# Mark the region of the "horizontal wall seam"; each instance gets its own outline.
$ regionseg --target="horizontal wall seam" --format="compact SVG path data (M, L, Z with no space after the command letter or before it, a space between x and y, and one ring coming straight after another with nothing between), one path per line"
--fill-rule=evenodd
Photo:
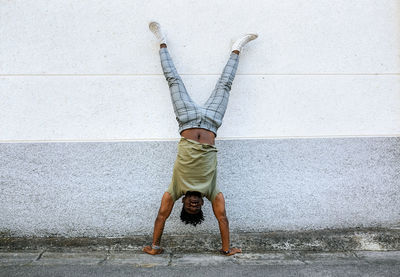
M400 76L400 73L268 73L262 74L254 73L256 74L250 73L237 73L236 76L240 75L245 76L291 76L289 75L298 76L377 76L381 75L386 76ZM149 76L164 76L161 74L0 74L0 77L37 77L35 76L42 77L62 77L66 76L83 77L117 77L138 76L142 77ZM180 73L180 75L193 76L218 76L222 73L198 74L192 74Z
M315 139L336 138L357 138L380 137L400 137L400 133L398 134L388 134L366 135L340 135L318 136L271 136L249 137L221 137L215 140L242 140L265 139L310 139L317 138ZM147 141L177 141L181 138L150 138L128 139L120 139L114 138L116 139L78 139L50 140L0 140L0 143L41 143L64 142L124 142Z

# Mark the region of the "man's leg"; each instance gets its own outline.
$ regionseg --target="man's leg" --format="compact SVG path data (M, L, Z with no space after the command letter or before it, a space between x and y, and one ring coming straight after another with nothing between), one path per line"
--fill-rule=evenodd
M249 42L257 38L259 36L256 34L247 34L239 39L232 45L230 57L211 95L204 105L205 113L205 117L216 126L215 127L219 128L222 123L223 118L226 110L229 98L232 83L234 79L237 69L239 61L239 54L243 46Z
M189 115L194 113L196 118L199 111L198 105L192 100L187 91L182 80L177 71L171 58L167 48L166 44L161 44L159 52L160 54L161 63L164 74L169 86L171 99L176 117L177 121L181 124L189 120Z
M228 103L231 88L237 69L239 61L239 51L234 49L231 53L228 61L224 68L222 73L212 93L204 105L205 115L209 120L215 124L217 128L222 124L222 120L224 116Z

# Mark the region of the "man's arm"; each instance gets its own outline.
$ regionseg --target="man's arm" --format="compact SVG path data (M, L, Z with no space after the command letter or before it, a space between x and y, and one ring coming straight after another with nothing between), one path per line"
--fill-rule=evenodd
M168 192L165 192L162 198L161 203L156 220L155 220L153 236L153 245L156 246L160 246L161 238L165 224L166 219L168 218L171 212L174 205L174 202L171 196ZM153 249L152 246L147 246L143 248L143 251L149 254L154 255L162 253L163 249Z
M229 224L228 219L226 215L225 204L224 196L223 196L222 192L219 192L212 203L212 206L214 214L218 221L221 236L222 244L222 251L224 252L229 251L226 255L233 255L237 253L241 253L241 249L239 248L230 248L229 229Z

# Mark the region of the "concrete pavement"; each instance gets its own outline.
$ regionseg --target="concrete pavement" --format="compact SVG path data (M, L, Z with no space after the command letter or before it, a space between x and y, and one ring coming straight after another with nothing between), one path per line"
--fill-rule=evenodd
M6 251L0 252L0 276L136 276L215 276L219 275L283 276L400 276L400 251L357 251L335 252L296 251L272 251L261 253L252 253L246 252L228 257L214 252L202 253L175 253L169 252L156 256L152 256L136 251L115 251L111 250L97 251L82 251L82 249L67 248L56 252L45 249L34 251L30 250Z
M215 250L220 248L220 238L218 234L174 235L164 234L162 245L166 251L162 254L155 257L144 253L140 250L151 241L151 235L141 235L126 237L13 237L5 233L0 236L0 276L161 276L302 276L400 276L400 230L396 228L388 229L376 228L356 229L296 231L297 232L277 231L265 233L231 233L231 246L242 247L243 253L228 257L221 255Z

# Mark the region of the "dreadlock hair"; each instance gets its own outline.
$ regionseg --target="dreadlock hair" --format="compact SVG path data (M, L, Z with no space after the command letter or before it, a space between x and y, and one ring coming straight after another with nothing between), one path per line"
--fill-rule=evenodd
M193 214L187 213L185 209L183 204L182 210L180 215L181 221L185 223L186 224L191 224L194 226L198 225L196 224L201 224L204 220L204 218L202 210L200 210L197 214Z

